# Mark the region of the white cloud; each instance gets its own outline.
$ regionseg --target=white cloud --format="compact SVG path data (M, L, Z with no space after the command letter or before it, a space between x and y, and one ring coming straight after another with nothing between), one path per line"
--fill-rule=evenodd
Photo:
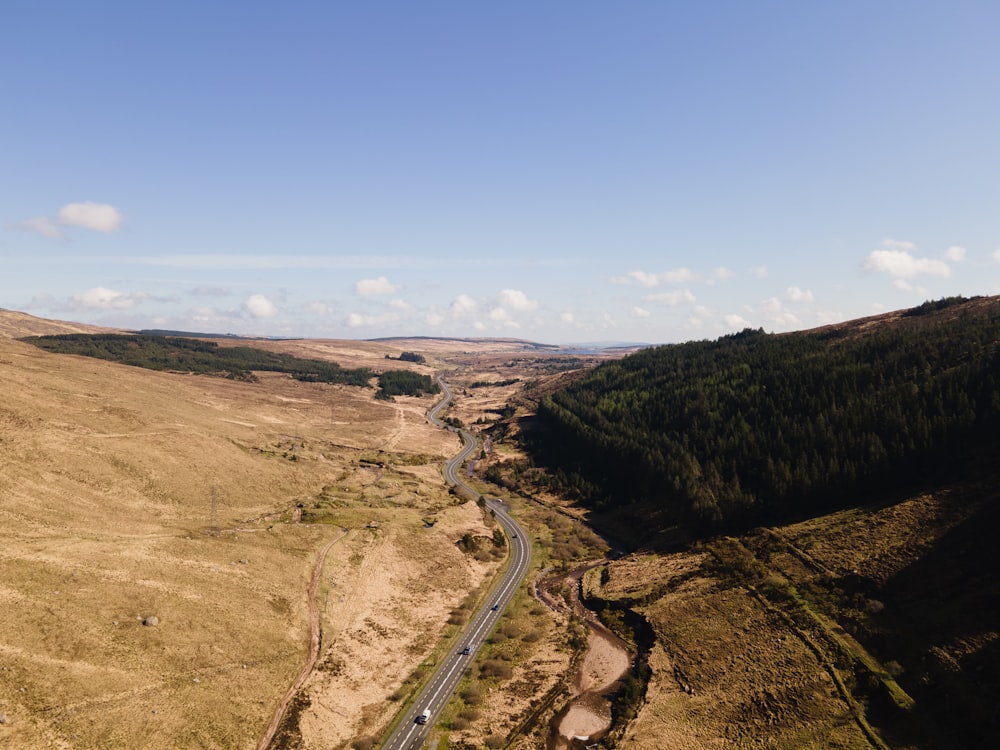
M724 316L724 322L728 327L741 330L745 328L750 327L750 323L746 319L739 315L735 314L729 314Z
M684 304L696 304L696 298L690 290L686 289L683 289L672 292L646 295L644 299L650 302L655 302L671 306L678 306Z
M424 319L427 324L435 327L443 324L446 320L446 316L436 312L430 312L425 315Z
M101 204L89 202L67 204L60 209L57 215L58 222L63 225L81 227L101 232L113 232L118 230L122 223L122 215L115 206L107 204Z
M966 248L959 246L949 246L945 252L945 257L949 260L956 262L960 262L965 259L967 252Z
M63 239L65 236L59 226L49 217L34 217L23 221L6 225L8 229L34 232L51 239Z
M786 309L781 301L776 297L771 297L761 302L759 308L764 315L767 321L775 325L786 328L801 326L801 321L791 312Z
M754 277L760 279L767 278L769 271L766 266L757 266L750 269L750 274Z
M679 268L670 270L658 274L658 278L664 283L685 283L697 280L695 275L689 268Z
M630 316L634 318L646 318L650 316L650 312L649 311L637 306L633 306L630 311Z
M452 312L457 315L461 315L473 313L478 309L478 302L470 296L465 294L461 294L451 302L451 308Z
M394 299L389 302L389 306L394 309L403 312L408 312L414 309L412 305L404 300L400 299Z
M908 278L921 274L925 274L946 277L950 276L952 270L944 261L933 259L914 257L910 251L916 249L912 243L887 239L882 242L882 248L874 250L870 253L863 266L865 270L883 272L897 278Z
M560 314L560 321L564 323L571 324L575 323L575 317L573 313L568 311L565 311Z
M910 251L916 249L916 245L909 241L901 241L890 238L886 238L881 242L881 247L895 250Z
M372 327L376 327L388 325L396 323L400 320L400 315L393 313L384 313L380 315L366 315L359 313L350 313L345 321L347 326L353 328Z
M277 306L268 298L261 294L253 294L244 301L243 306L244 310L253 318L268 318L275 317L279 312Z
M796 286L789 286L787 289L787 296L790 301L795 302L813 302L814 300L813 293L809 290L803 290Z
M660 281L657 275L641 271L632 271L627 274L626 277L631 279L643 286L648 288L652 288L659 285Z
M687 283L697 280L696 276L689 268L679 268L658 273L652 273L640 270L631 271L624 276L612 277L611 282L617 284L627 284L633 281L646 288L653 288L665 283ZM717 269L722 272L726 269Z
M503 289L499 295L499 304L506 308L519 312L533 311L539 307L537 301L529 299L525 293L518 290L510 289Z
M712 273L713 278L721 280L734 277L736 275L732 270L725 267L717 267Z
M783 303L776 297L772 297L764 300L760 303L760 309L768 313L773 314L781 312L783 309Z
M511 319L509 312L501 307L495 307L488 313L488 317L495 322L505 322Z
M355 293L363 297L389 295L398 292L401 287L391 282L384 276L379 276L378 278L361 280L355 283Z
M96 287L72 296L69 302L70 309L86 309L123 310L134 308L146 295L142 293L125 293L103 287Z
M1000 248L999 248L993 252L992 257L998 262L1000 262Z

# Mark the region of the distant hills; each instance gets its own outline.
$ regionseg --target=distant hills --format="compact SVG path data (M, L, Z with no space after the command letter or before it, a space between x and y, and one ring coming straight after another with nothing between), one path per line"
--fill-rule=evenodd
M106 333L121 332L121 329L110 328L86 324L40 318L26 313L0 308L0 337L9 338L17 338L33 335L53 335L71 333Z

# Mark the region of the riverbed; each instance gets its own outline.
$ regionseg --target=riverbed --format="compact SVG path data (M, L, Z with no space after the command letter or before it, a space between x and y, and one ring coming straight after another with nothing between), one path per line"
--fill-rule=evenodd
M627 673L632 663L632 655L626 643L602 625L595 614L582 605L579 584L584 573L596 564L591 562L568 573L546 578L539 587L542 601L551 607L564 611L568 610L585 621L589 631L586 651L573 678L571 700L555 715L546 750L573 750L599 738L609 729L612 720L611 703L608 696Z

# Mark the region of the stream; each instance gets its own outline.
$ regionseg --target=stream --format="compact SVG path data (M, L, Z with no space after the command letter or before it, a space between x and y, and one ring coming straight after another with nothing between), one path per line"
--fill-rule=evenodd
M547 577L538 583L538 597L550 608L574 615L586 622L589 630L587 648L572 682L573 697L552 719L546 750L576 750L596 741L609 729L612 720L610 695L631 667L632 655L626 643L606 628L593 613L583 605L580 595L580 583L584 572L602 563L598 561L581 566L569 572Z

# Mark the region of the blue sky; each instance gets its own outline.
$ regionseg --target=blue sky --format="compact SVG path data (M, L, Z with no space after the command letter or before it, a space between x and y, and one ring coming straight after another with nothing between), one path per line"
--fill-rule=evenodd
M1000 4L994 2L848 1L468 2L65 2L5 0L0 27L0 306L48 317L115 326L333 338L395 336L510 336L551 343L618 341L662 343L711 338L748 326L795 331L951 295L1000 294Z

